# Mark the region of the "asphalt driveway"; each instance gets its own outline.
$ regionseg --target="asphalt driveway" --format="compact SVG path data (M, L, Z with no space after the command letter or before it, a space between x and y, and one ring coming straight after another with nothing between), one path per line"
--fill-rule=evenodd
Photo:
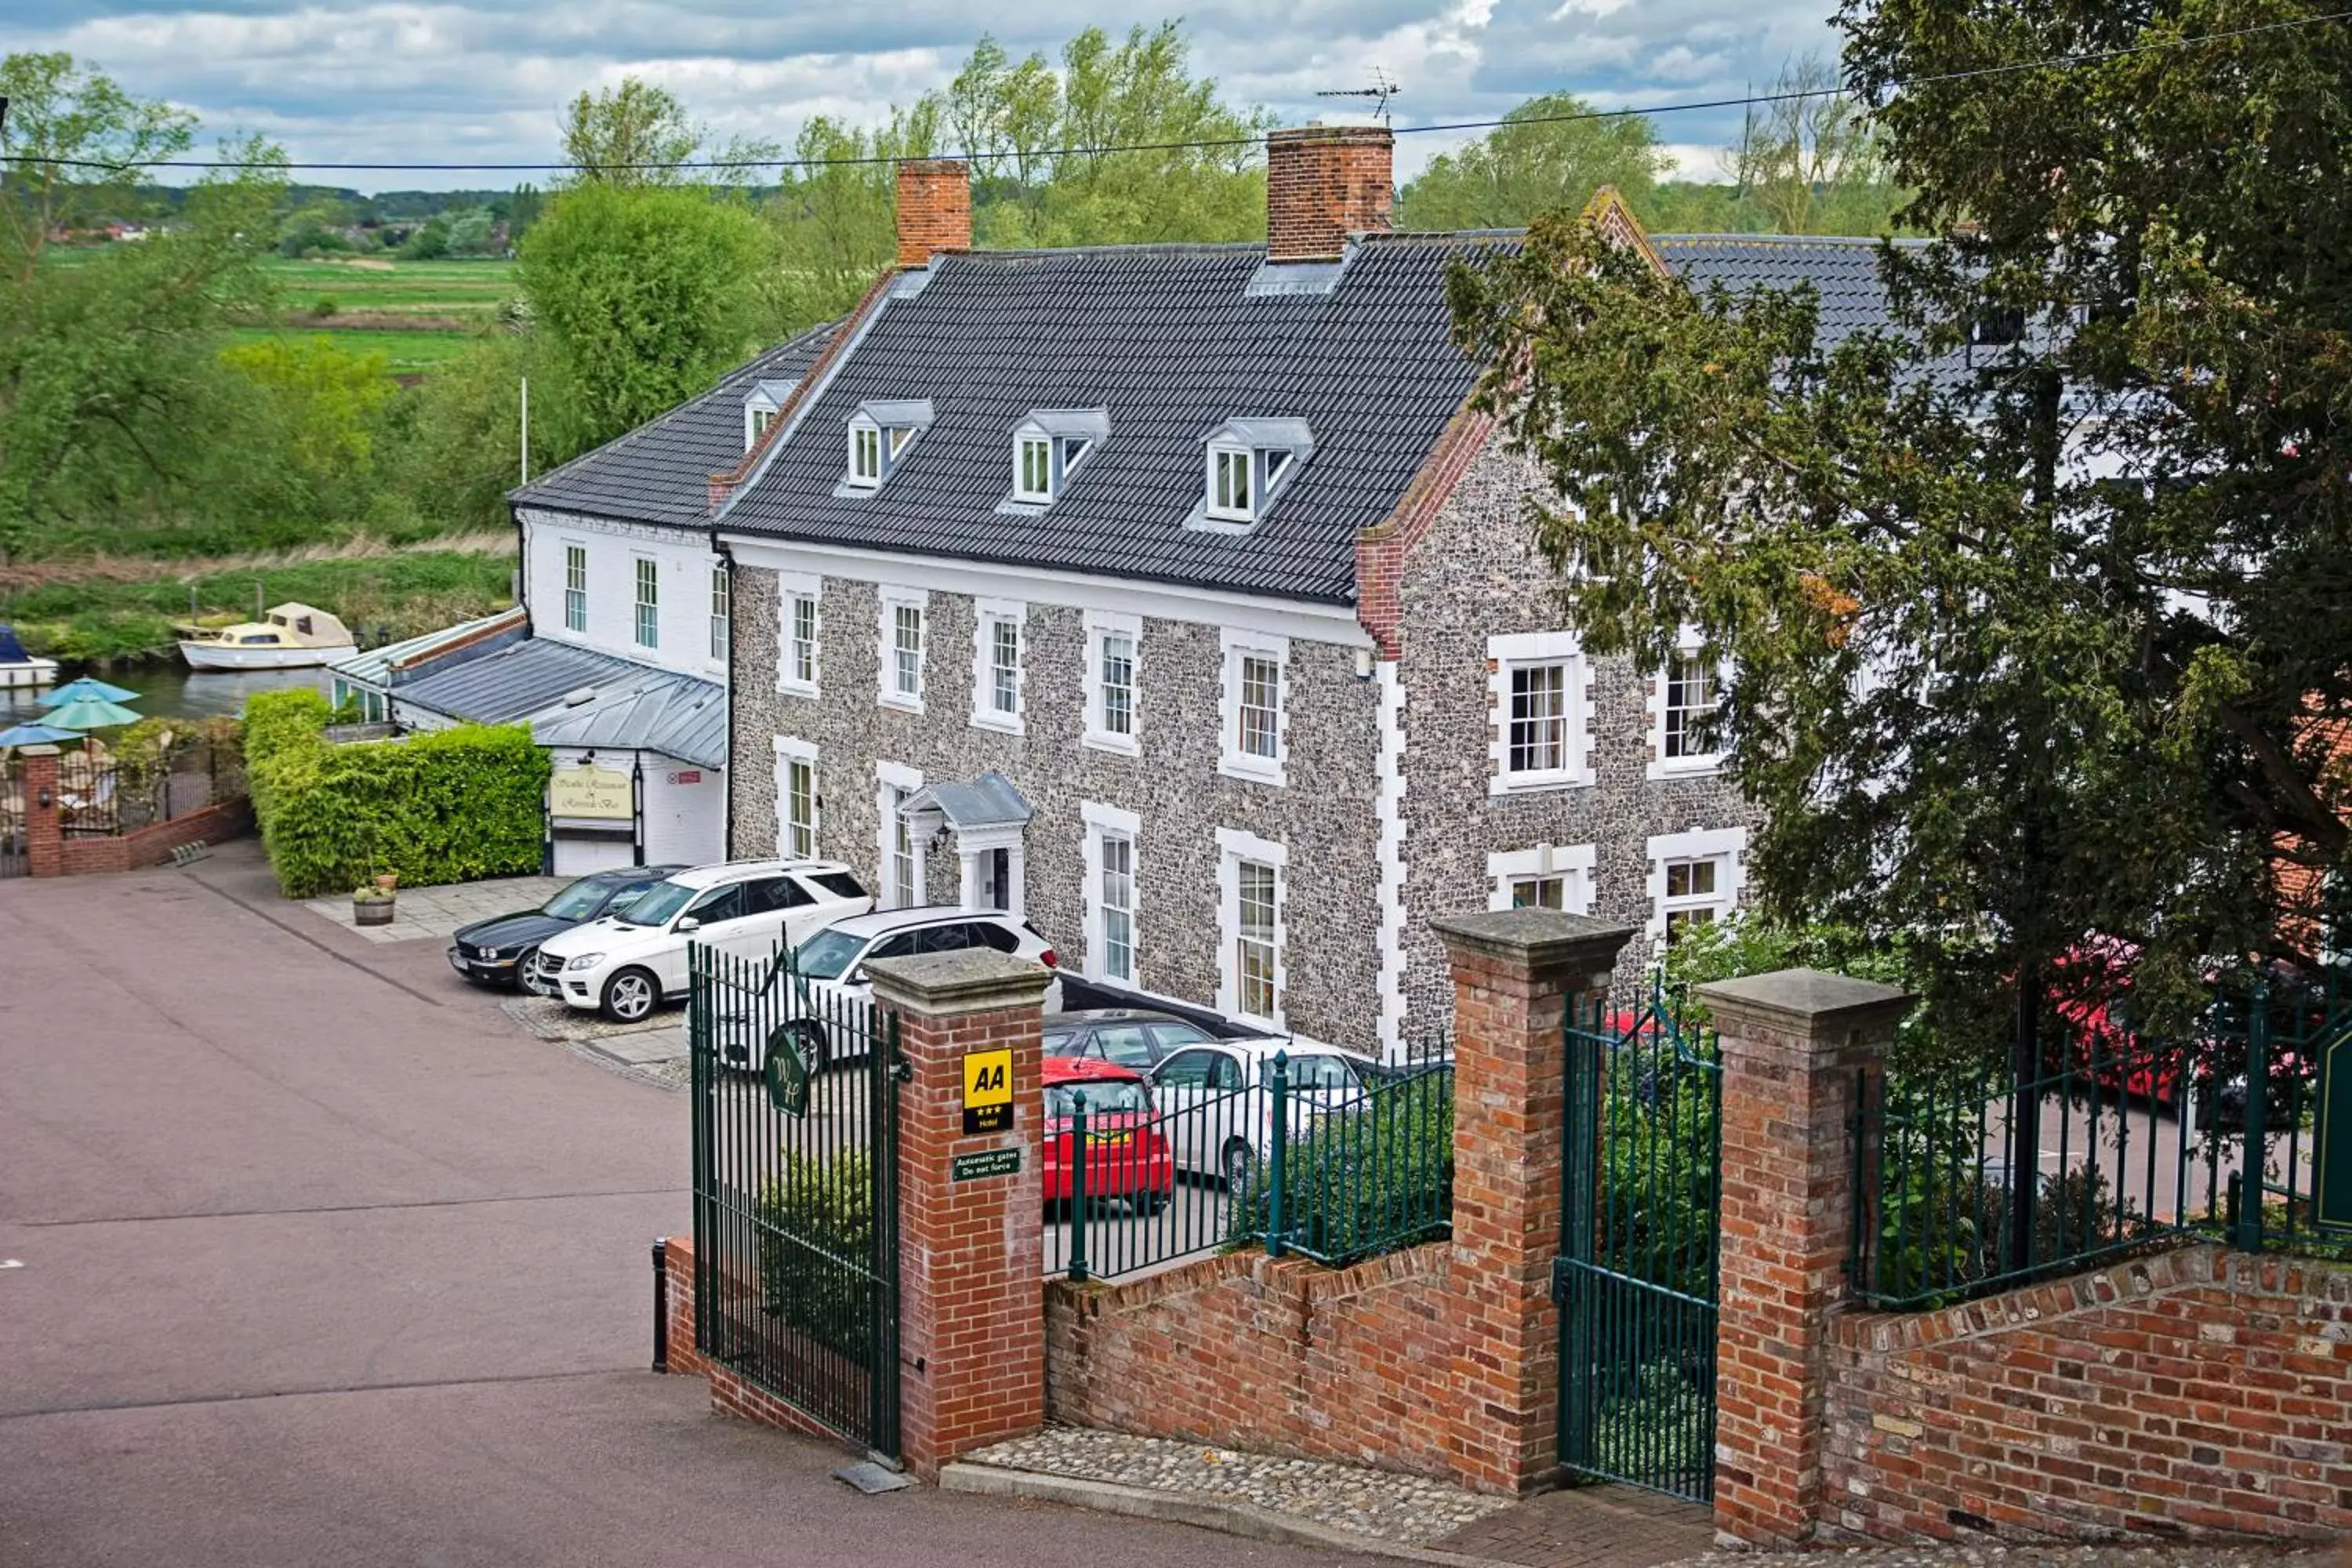
M649 1241L687 1223L684 1101L531 1037L448 973L436 943L370 944L277 899L252 845L236 845L188 869L0 886L0 1564L278 1564L909 1563L1297 1563L1335 1559L1155 1525L922 1490L867 1500L831 1480L836 1450L711 1415L699 1383L649 1374Z

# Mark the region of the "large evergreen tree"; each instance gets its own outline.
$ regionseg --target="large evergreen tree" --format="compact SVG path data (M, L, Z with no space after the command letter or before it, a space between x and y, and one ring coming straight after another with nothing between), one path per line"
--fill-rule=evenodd
M2352 708L2352 254L2341 242L2352 208L2352 28L2305 0L1847 0L1846 85L1876 113L1890 177L1917 193L1903 221L1948 238L1927 250L1884 254L1906 316L1899 331L1827 341L1810 294L1697 297L1568 213L1543 221L1519 258L1455 279L1463 340L1496 367L1485 393L1559 492L1530 509L1590 646L1661 662L1680 626L1696 622L1734 668L1720 723L1738 784L1769 814L1751 849L1756 886L1777 914L1845 921L1884 937L1926 937L1931 984L1981 1004L2101 932L2128 941L2147 1004L2188 998L2211 958L2305 945L2281 920L2274 857L2345 876L2351 786L2319 739Z

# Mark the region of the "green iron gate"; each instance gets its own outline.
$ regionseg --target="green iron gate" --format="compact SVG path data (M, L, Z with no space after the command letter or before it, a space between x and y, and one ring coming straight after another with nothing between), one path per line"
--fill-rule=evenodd
M1568 1019L1561 1254L1555 1265L1552 1293L1560 1309L1559 1460L1575 1472L1700 1501L1711 1499L1715 1444L1721 1070L1714 1037L1683 1022L1677 998L1656 980L1642 1008L1613 1012L1605 1001L1575 1004Z
M884 1459L896 1459L899 1444L898 1187L899 1038L897 1013L814 984L793 971L788 953L752 961L695 944L688 949L697 1350Z

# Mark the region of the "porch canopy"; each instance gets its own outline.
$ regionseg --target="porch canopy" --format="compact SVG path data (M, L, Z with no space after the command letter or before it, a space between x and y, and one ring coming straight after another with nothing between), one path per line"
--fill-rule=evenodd
M924 786L908 798L904 808L911 826L926 837L944 829L954 833L961 867L961 902L967 909L998 909L1018 916L1024 912L1025 879L1024 838L1033 810L1019 791L1003 773L991 771L968 783L946 783Z

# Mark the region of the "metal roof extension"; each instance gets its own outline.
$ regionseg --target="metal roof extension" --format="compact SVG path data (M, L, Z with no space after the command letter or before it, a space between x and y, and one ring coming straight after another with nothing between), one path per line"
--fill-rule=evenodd
M719 770L729 760L726 689L721 684L569 644L536 637L404 684L396 692L400 700L453 719L484 723L528 722L538 744L600 750L645 750Z

